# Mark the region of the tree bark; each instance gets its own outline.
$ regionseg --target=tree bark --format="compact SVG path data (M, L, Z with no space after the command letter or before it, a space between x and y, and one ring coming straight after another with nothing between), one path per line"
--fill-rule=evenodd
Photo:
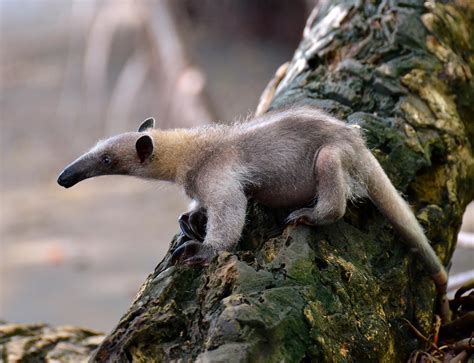
M428 337L435 309L435 288L422 267L371 203L367 201L350 205L344 219L325 227L283 227L282 221L288 211L275 211L250 202L245 231L236 252L222 253L205 270L171 265L169 253L146 280L128 311L100 346L92 360L96 362L153 361L263 361L267 362L330 361L403 361L422 344L412 333L404 318ZM270 107L277 108L296 103L311 104L362 128L368 144L395 185L408 199L440 258L447 266L454 249L463 211L474 195L474 164L472 155L474 90L472 76L474 65L474 45L469 31L474 27L474 4L468 0L459 0L448 4L410 0L379 1L323 0L310 17L302 41L279 86Z
M10 363L57 362L87 362L88 358L104 338L103 334L91 330L75 327L67 326L53 327L43 324L8 324L0 321L0 362Z

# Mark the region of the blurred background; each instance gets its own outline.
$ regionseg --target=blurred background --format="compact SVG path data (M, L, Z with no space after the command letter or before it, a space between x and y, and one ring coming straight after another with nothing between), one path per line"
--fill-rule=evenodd
M64 166L92 146L98 139L134 129L148 116L155 116L160 127L190 127L214 121L227 121L252 113L265 86L280 65L291 58L300 39L305 20L314 5L314 0L221 0L218 7L212 0L113 0L0 0L1 163L0 219L0 319L12 322L41 322L78 325L105 331L110 330L126 310L141 284L167 251L171 238L178 231L177 216L186 210L188 201L177 187L125 177L103 177L86 181L67 191L56 184L56 177ZM454 284L474 276L474 209L472 205L467 214L451 272Z

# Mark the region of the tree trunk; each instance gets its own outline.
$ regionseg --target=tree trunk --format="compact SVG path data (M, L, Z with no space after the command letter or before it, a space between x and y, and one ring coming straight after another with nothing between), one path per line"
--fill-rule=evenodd
M8 324L0 321L0 362L5 363L26 363L49 362L53 363L62 362L87 362L88 358L105 336L95 331L76 327L66 326L62 326L54 328L44 324Z
M404 361L420 344L404 319L409 321L428 337L435 309L435 288L422 267L371 203L366 201L349 207L344 219L325 227L283 227L282 222L288 211L275 211L250 202L245 231L236 253L222 253L205 269L171 266L169 252L145 282L128 311L100 346L92 361L164 361L181 358L185 361L289 361ZM465 207L474 196L474 166L471 143L474 133L473 90L474 46L470 32L474 27L474 6L470 0L461 0L447 4L410 0L376 1L330 0L321 2L308 21L303 38L271 104L271 109L297 103L311 104L362 128L368 144L397 188L407 197L443 263L449 264Z

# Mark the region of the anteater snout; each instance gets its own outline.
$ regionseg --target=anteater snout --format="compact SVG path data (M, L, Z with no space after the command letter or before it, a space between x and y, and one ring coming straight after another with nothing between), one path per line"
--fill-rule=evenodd
M66 168L66 169L62 171L58 178L57 183L61 186L65 187L66 188L72 187L74 185L79 181L80 181L75 174L75 173L70 170L71 169Z

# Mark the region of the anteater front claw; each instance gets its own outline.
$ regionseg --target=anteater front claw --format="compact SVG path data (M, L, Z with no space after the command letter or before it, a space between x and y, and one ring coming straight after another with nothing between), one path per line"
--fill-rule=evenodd
M209 266L208 265L214 254L213 254L211 249L199 242L195 241L187 241L173 252L171 262L173 265L180 264L195 267Z
M312 215L313 209L309 208L303 208L293 212L287 217L285 221L287 225L309 225L311 226L316 224Z
M206 210L201 209L200 210L191 212L189 215L189 224L195 236L198 241L203 242L205 238L206 234L207 222L207 215L205 211Z
M176 238L176 243L173 249L173 252L177 249L183 245L187 242L191 240L191 238L181 231Z
M196 241L191 240L185 242L180 246L175 249L172 254L172 258L171 261L173 265L178 264L176 263L181 263L185 260L197 254L200 248L200 243Z
M196 239L189 223L189 215L188 213L184 213L178 218L178 222L182 233L187 237L188 237L188 240L192 239Z
M197 211L193 211L181 214L178 220L179 225L182 232L191 239L201 242L204 240L207 221L207 216L204 211L199 210Z

